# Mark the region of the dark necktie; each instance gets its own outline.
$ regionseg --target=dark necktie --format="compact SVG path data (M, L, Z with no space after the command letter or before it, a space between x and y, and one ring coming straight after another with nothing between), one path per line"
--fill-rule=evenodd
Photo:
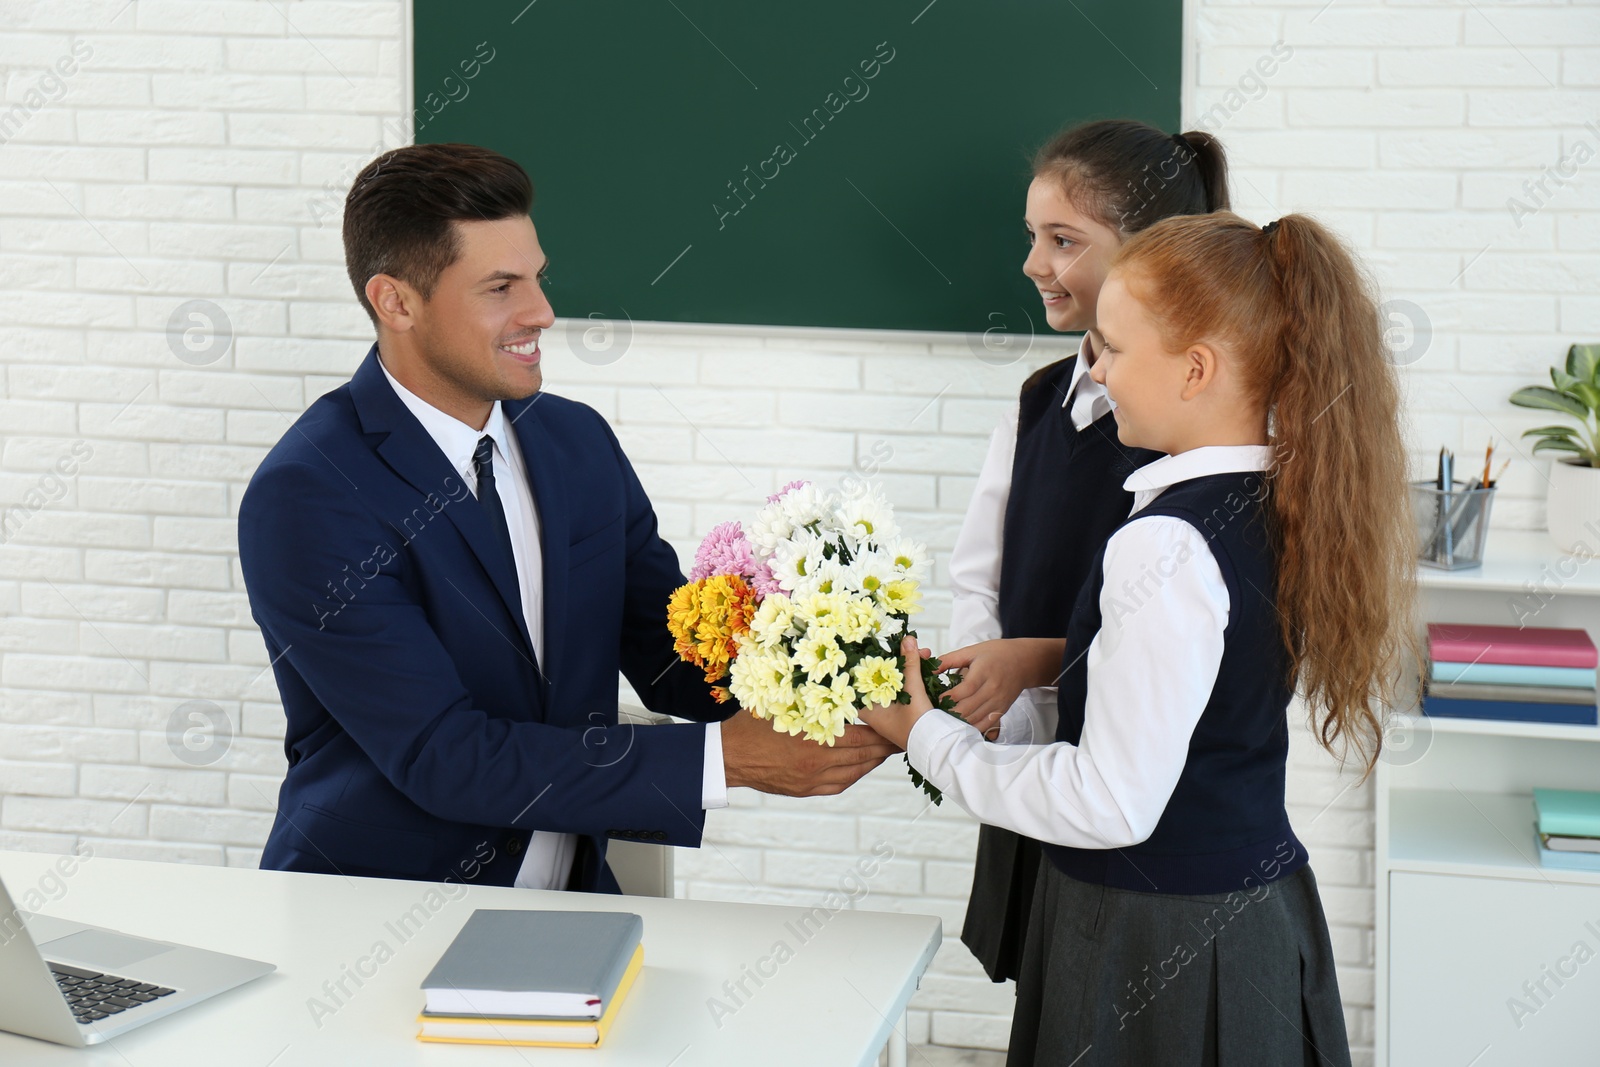
M494 442L492 436L485 434L478 443L474 453L474 461L477 478L477 496L497 540L504 552L505 558L520 586L520 582L507 521L500 497L497 491L492 464L492 457Z
M496 487L492 464L493 438L486 433L478 443L473 456L477 477L477 497L494 532L494 537L501 546L515 582L514 590L517 617L521 619L521 577L517 570L510 534L503 506ZM530 646L527 651L535 673L544 681L535 652Z

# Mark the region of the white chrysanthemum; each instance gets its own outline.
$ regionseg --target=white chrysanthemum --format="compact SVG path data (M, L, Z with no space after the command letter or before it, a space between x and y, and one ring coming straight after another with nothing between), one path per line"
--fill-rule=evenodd
M880 550L869 550L858 557L851 563L853 588L874 597L888 582L905 576L895 565L892 557Z
M781 513L796 530L829 518L834 506L834 494L819 490L813 483L795 488L786 494L776 503Z
M825 543L819 537L799 531L797 535L779 543L769 563L774 578L780 586L793 596L800 592L814 590L816 583L816 573L823 563L822 549Z
M892 614L878 604L879 622L875 634L880 644L886 649L893 649L899 646L897 639L905 628L903 620Z
M794 531L794 526L781 506L781 502L771 502L761 509L746 531L746 537L756 554L763 559L771 557L779 544L790 537Z
M899 537L892 507L880 494L869 488L862 488L841 499L835 509L835 522L855 544L881 544Z
M852 566L841 563L837 558L825 558L815 568L811 584L816 592L847 594L856 588Z
M897 538L885 548L884 554L893 568L898 572L898 576L910 578L920 582L927 579L931 571L931 558L925 546L918 542L904 538Z

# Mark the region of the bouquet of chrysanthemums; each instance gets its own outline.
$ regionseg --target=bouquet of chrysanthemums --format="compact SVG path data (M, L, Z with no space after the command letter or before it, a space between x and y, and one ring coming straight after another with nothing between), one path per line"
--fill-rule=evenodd
M899 534L890 505L870 486L843 493L824 491L807 482L793 482L771 497L746 530L738 521L718 524L699 546L689 582L674 592L668 604L668 624L681 659L702 669L719 702L731 698L776 729L831 746L864 705L909 701L904 692L905 660L898 650L910 618L921 609L920 585L931 569L926 547ZM924 683L936 705L953 714L938 659L918 659ZM941 794L906 762L914 782L938 802Z

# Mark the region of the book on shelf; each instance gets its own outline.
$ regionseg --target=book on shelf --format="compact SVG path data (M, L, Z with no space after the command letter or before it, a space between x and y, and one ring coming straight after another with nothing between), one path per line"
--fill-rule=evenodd
M1432 696L1454 699L1590 705L1596 702L1596 692L1586 689L1559 687L1499 685L1475 683L1430 683L1426 691Z
M603 1038L611 1016L642 963L642 918L636 914L615 912L508 910L476 909L422 983L425 996L423 1039L540 1044L554 1032L565 1044L592 1045ZM578 1031L558 1024L583 1024ZM463 1032L497 1036L462 1037Z
M1600 838L1600 793L1590 791L1546 788L1533 788L1533 804L1537 830L1542 834L1565 836Z
M1430 623L1427 628L1430 653L1436 659L1449 662L1595 669L1600 662L1600 655L1586 631L1577 629Z
M1600 872L1600 854L1585 852L1571 852L1552 849L1547 846L1540 835L1536 832L1535 839L1538 850L1538 856L1541 866L1558 869Z
M1434 696L1431 691L1422 698L1422 712L1429 717L1459 718L1573 725L1600 725L1600 716L1593 701L1583 704L1449 698Z
M1575 688L1594 691L1596 687L1596 668L1564 667L1448 661L1435 658L1429 664L1429 681L1454 685L1460 683Z
M419 1040L426 1042L570 1048L593 1048L602 1045L642 967L643 944L637 946L622 979L605 1005L602 1015L597 1020L558 1019L516 1016L450 1015L424 1012L416 1018L420 1025Z
M1593 853L1600 854L1600 837L1541 834L1540 837L1545 847L1553 851L1568 852Z

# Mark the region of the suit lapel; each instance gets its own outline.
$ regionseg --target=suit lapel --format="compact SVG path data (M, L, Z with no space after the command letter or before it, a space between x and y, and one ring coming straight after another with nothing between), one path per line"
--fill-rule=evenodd
M428 498L435 510L441 509L460 533L497 592L502 603L516 623L517 635L506 634L508 640L520 640L519 653L528 660L531 642L521 608L521 597L512 559L507 559L481 506L434 441L401 402L385 378L374 346L352 379L350 390L364 432L387 434L375 450L399 476ZM433 514L424 509L422 530ZM415 535L416 525L401 530L409 536ZM485 606L473 605L483 612Z
M556 440L542 419L539 405L540 393L528 400L503 402L503 406L520 448L539 517L543 578L544 652L541 665L546 684L562 662L567 616L570 519L566 485Z

